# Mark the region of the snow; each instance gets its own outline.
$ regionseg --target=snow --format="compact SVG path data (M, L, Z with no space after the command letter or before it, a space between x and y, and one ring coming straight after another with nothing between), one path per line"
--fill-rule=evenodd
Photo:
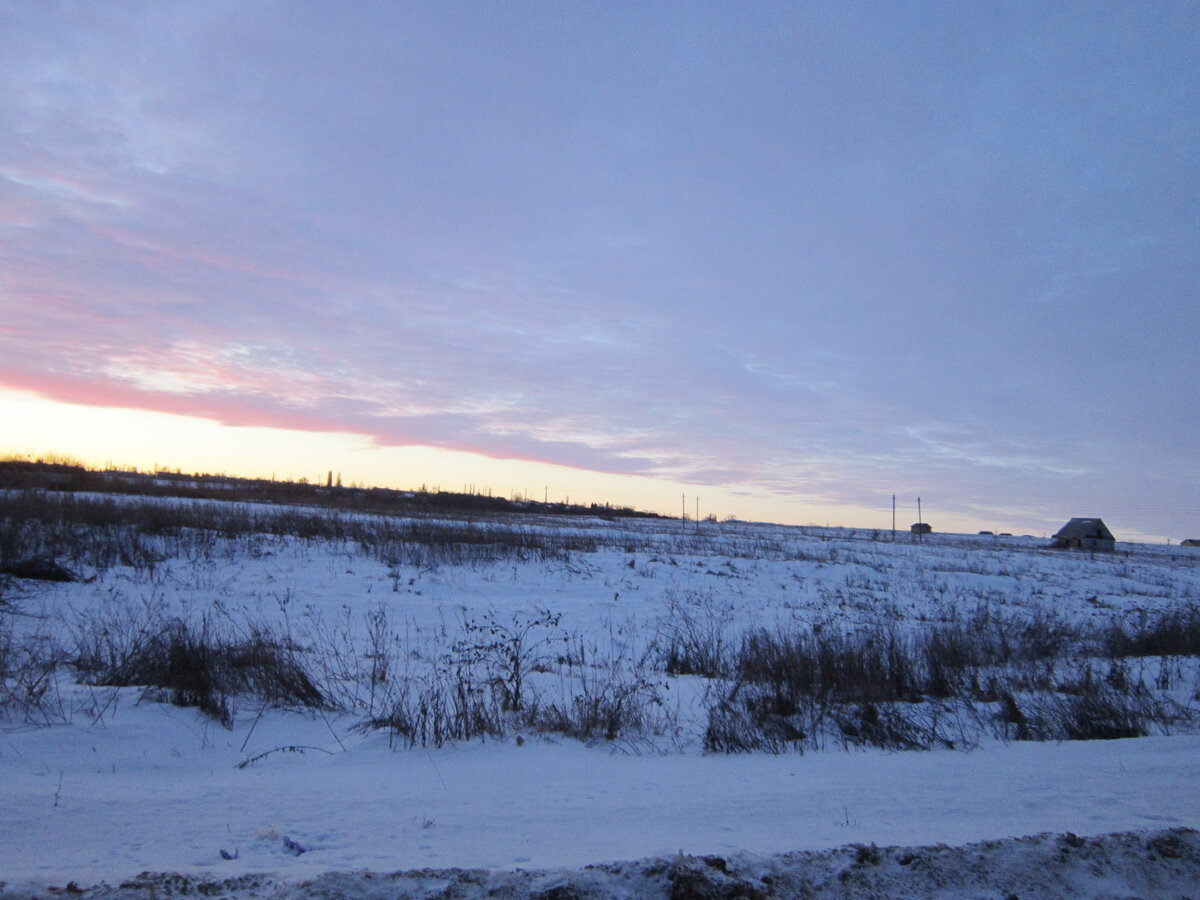
M227 876L266 871L312 876L328 870L361 869L563 867L668 854L776 853L870 842L881 845L952 844L1048 831L1087 834L1200 824L1200 738L1190 736L1065 744L992 745L970 753L831 752L802 755L631 755L569 741L461 745L436 751L390 751L385 735L339 735L343 750L322 720L277 713L259 724L244 751L248 722L231 732L203 728L192 712L158 705L120 708L104 725L8 733L3 748L5 811L0 868L9 880L49 882L116 880L141 871L205 872ZM273 753L242 769L238 763L283 745L321 749ZM294 857L283 845L286 836L309 851Z
M415 750L391 748L387 732L362 729L362 716L263 709L246 699L236 706L230 731L195 711L144 700L139 690L62 686L65 722L46 727L12 722L0 729L0 877L10 891L66 884L118 884L144 871L218 881L247 876L226 893L245 896L319 877L339 879L341 896L371 895L361 873L415 870L488 870L478 891L515 872L542 872L535 884L583 878L584 866L608 863L605 885L638 893L610 869L619 861L720 856L758 874L796 872L797 855L856 845L887 847L970 844L1047 833L1089 835L1200 826L1200 736L1186 734L1064 744L983 742L977 749L903 753L838 749L789 755L705 755L694 735L695 678L670 680L679 715L679 733L588 744L530 734ZM922 544L875 542L868 534L728 525L691 544L658 523L571 522L561 530L610 535L600 549L568 558L392 568L352 546L269 537L220 543L193 557L165 560L150 572L119 568L89 573L90 583L27 586L21 602L48 628L66 629L66 612L159 606L189 617L216 610L232 618L286 620L299 630L307 616L361 630L363 614L382 605L396 618L405 658L426 657L469 615L549 608L590 641L644 649L675 602L722 617L729 629L782 621L868 623L887 618L932 618L981 601L1028 612L1048 607L1077 621L1115 612L1130 615L1200 598L1200 555L1131 551L1109 557L1044 552L1039 542L935 536ZM1004 865L1055 844L1047 839L991 847ZM838 851L804 858L831 878L851 863ZM1104 845L1106 853L1146 859L1144 836ZM1094 878L1096 897L1118 884L1117 874ZM892 851L878 871L907 872Z

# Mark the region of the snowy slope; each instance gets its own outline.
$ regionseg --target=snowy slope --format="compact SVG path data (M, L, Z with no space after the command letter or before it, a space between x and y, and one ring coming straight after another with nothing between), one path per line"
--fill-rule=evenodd
M699 679L661 676L671 725L658 733L589 743L529 733L434 748L395 749L386 732L364 729L362 714L279 710L246 698L234 701L230 730L194 710L151 702L139 690L61 685L60 717L49 726L11 720L0 733L0 878L17 897L40 886L119 884L140 872L181 873L189 879L249 879L213 889L231 896L287 896L305 879L324 878L312 891L369 897L384 889L360 875L322 873L482 870L488 874L404 876L387 889L431 897L455 879L471 880L455 897L500 887L516 896L570 882L580 894L666 895L679 854L728 858L759 892L808 878L817 896L842 896L848 881L889 896L904 896L916 867L897 862L906 851L887 851L877 863L853 865L854 851L778 856L853 846L959 845L1046 833L1092 835L1135 830L1144 834L1090 843L1095 859L1053 837L962 851L925 851L915 896L963 896L962 888L1043 896L1168 895L1196 879L1195 835L1168 837L1150 870L1128 869L1128 860L1147 860L1148 829L1200 827L1200 736L1176 733L1129 740L1058 743L981 742L976 750L911 753L839 749L786 755L704 755L699 740ZM271 537L205 542L193 553L168 556L150 570L122 566L82 572L90 582L22 585L20 598L31 632L66 640L84 612L116 616L152 608L183 617L285 623L289 633L310 640L313 623L362 638L370 611L385 609L394 625L397 659L414 668L428 663L470 617L549 608L573 635L631 658L646 653L681 607L735 635L751 625L828 622L846 626L935 620L981 603L1031 616L1048 609L1076 623L1200 601L1200 555L1137 547L1113 556L1049 553L1037 542L936 536L922 544L874 540L879 535L740 525L712 526L698 538L673 524L581 522L540 526L602 537L594 552L423 566L392 565L352 544ZM550 696L563 689L560 673L534 674L532 686ZM1003 875L963 874L981 853ZM649 858L661 862L598 870L579 867ZM1057 875L1042 870L1047 857L1062 858Z

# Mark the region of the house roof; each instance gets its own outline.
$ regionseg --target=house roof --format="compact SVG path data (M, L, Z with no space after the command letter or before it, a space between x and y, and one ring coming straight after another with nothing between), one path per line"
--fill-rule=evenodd
M1074 517L1053 536L1057 539L1071 539L1094 538L1114 540L1113 535L1100 518L1088 518Z

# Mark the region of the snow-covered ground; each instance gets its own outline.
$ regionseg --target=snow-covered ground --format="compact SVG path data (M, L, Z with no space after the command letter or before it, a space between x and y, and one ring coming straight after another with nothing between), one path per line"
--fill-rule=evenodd
M559 867L683 852L692 854L771 853L873 842L880 845L949 844L1051 831L1083 834L1200 824L1200 739L1190 736L1079 743L991 745L973 752L890 753L879 751L730 756L693 753L634 756L572 741L478 744L428 751L389 751L385 736L336 735L320 720L274 713L247 739L250 720L228 732L203 725L193 713L168 707L122 707L102 726L80 725L6 734L4 750L5 811L0 866L7 879L57 883L120 879L145 870L193 872L222 877L266 871L309 877L327 870L363 869ZM238 763L279 746L311 746L304 753L280 751L241 769Z
M549 870L509 891L547 890L564 870L614 861L709 855L737 861L764 892L763 871L788 868L775 855L859 845L954 845L1043 833L1088 835L1200 825L1200 737L1190 734L1058 743L982 741L971 751L891 752L834 748L808 753L720 755L702 752L701 679L655 673L664 719L655 732L589 742L528 732L437 747L397 748L386 730L365 729L363 713L274 709L250 698L234 699L229 730L197 711L149 701L138 688L93 688L61 682L50 726L12 719L0 731L0 877L11 892L46 886L117 884L142 872L177 873L214 882L265 872L221 890L246 895L328 873L420 869ZM331 643L366 639L371 613L386 613L395 666L421 667L451 644L466 621L553 611L563 635L626 660L644 658L682 612L733 637L751 626L937 621L982 604L1017 615L1051 612L1073 623L1139 616L1200 601L1200 551L1124 546L1114 555L1049 552L1040 539L933 536L918 544L883 533L706 524L699 537L672 522L550 522L537 526L598 539L595 551L421 566L386 560L353 544L266 536L201 542L148 568L117 567L81 572L88 580L63 584L24 582L8 599L20 603L26 630L66 643L83 621L115 623L144 611L240 624L268 622L305 641L322 628ZM1093 896L1178 887L1197 875L1195 865L1174 881L1126 883L1095 875ZM1111 859L1197 860L1195 841L1185 836L1176 855L1109 848ZM529 689L552 699L571 689L553 667L531 675ZM1005 859L1066 850L1049 840L1005 845ZM360 877L333 890L344 896L371 895L375 889ZM617 879L602 890L634 896L652 886ZM834 868L854 858L825 854L804 864ZM1184 697L1196 695L1195 671L1184 669Z

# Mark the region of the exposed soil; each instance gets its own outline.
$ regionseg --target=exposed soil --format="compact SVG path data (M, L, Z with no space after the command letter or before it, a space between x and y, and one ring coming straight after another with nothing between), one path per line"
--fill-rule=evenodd
M830 851L795 852L773 856L675 857L587 866L580 869L491 871L476 869L429 869L391 873L333 872L308 880L286 880L263 874L220 880L170 873L144 873L119 884L13 885L0 882L0 900L43 900L53 896L95 900L149 900L195 896L220 900L281 900L319 898L350 900L431 900L435 898L529 898L533 900L599 900L603 898L666 898L672 900L755 900L770 898L971 898L994 900L1018 900L1022 898L1090 900L1200 898L1200 833L1190 828L1081 837L1071 834L1049 834L951 847L886 847L852 845Z

